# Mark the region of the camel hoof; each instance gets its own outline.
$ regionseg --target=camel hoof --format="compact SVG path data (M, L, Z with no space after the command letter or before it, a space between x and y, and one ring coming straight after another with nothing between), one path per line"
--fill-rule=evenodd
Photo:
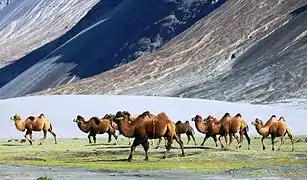
M149 159L148 158L144 158L144 161L149 161Z
M183 157L185 157L185 154L180 155Z
M263 147L263 151L264 150L267 148Z
M204 144L199 145L202 146L204 146Z
M158 147L154 147L154 149L158 149L160 147L156 146Z
M282 149L279 148L276 150L280 151Z
M166 159L166 156L165 155L160 158L162 159Z
M127 161L130 162L132 161L132 158L128 158Z

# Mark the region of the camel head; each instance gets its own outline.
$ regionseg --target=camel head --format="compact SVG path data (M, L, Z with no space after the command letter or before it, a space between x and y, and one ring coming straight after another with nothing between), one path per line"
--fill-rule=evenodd
M197 115L190 120L192 121L196 121L200 120L201 122L202 118L200 115Z
M125 119L123 118L128 118L130 121L130 113L126 111L118 111L114 117L114 119L112 119L116 122L120 122L118 121Z
M263 121L257 118L256 117L255 122L254 120L251 124L255 126L258 125L263 125Z
M111 114L107 114L102 118L105 119L111 119L116 115Z
M77 115L76 119L73 119L73 123L74 122L78 123L84 121L84 119L81 115Z
M19 115L15 114L14 116L10 117L11 120L15 122L21 120L21 117Z

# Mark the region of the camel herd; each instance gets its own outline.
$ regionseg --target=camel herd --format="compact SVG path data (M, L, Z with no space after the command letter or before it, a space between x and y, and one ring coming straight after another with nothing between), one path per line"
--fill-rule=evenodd
M156 115L146 111L137 116L132 117L128 111L119 111L115 114L107 114L101 118L95 116L90 118L89 120L85 120L80 114L73 120L81 131L88 134L89 143L92 143L91 138L92 136L94 143L96 143L96 135L107 133L108 135L108 142L111 142L111 137L114 136L116 145L119 135L129 138L129 145L130 143L130 138L134 138L128 160L131 161L133 157L134 150L139 145L143 146L145 153L145 160L148 160L149 141L148 140L159 139L158 145L154 148L158 148L163 137L164 138L166 150L163 158L165 158L170 150L174 139L179 144L181 151L181 155L185 156L183 143L181 139L181 134L186 134L188 138L187 145L192 137L195 145L196 143L194 135L195 133L193 128L188 121L184 122L180 121L174 122L170 120L166 113L162 112ZM207 139L212 137L217 147L218 147L217 139L218 140L222 148L228 147L235 137L237 144L236 148L241 148L244 135L248 144L248 149L250 149L250 138L248 134L249 129L248 125L240 113L233 116L226 112L220 120L210 115L204 119L199 115L194 116L190 121L194 121L196 129L201 133L205 134L204 140L201 144L202 147ZM278 151L284 143L284 136L287 134L291 141L292 145L292 152L294 149L294 144L291 131L282 116L278 120L275 115L272 115L266 123L257 118L252 123L257 131L262 137L261 141L263 146L263 151L265 148L263 141L266 137L271 136L272 144L272 150L274 150L274 140L277 136L281 138L281 142ZM52 134L56 145L57 142L56 135L53 131L52 126L44 114L40 114L38 117L30 116L23 121L19 115L15 115L10 119L14 121L17 130L24 132L26 130L25 137L31 145L33 144L32 133L34 131L43 131L44 136L39 144L42 144L46 138L48 132ZM222 143L221 138L225 138L225 145ZM118 130L120 134L115 134Z

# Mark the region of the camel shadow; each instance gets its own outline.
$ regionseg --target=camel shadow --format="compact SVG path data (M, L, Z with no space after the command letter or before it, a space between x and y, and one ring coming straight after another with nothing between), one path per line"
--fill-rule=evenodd
M117 145L113 145L115 146L108 146L98 147L95 149L120 149L129 148L129 150L131 146Z
M97 162L128 162L128 161L127 157L126 159L106 159L96 160L92 160L82 161L85 162L92 162L90 163Z
M98 143L94 144L88 144L84 146L98 146L102 145L107 146L114 145L116 144L108 143Z
M212 147L200 146L184 146L184 149L219 149L217 148ZM180 149L180 147L179 147L175 146L177 147L172 147L172 149Z
M6 144L1 144L1 146L5 146L12 147L17 146L15 147L22 146L21 144L10 144L4 143Z

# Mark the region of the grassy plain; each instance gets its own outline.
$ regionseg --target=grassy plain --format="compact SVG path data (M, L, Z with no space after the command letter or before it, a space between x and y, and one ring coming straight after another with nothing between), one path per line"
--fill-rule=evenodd
M58 144L53 144L53 140L49 137L43 145L38 145L38 139L31 147L28 142L24 143L13 140L4 140L0 141L0 163L8 164L21 165L57 166L81 167L94 169L125 170L154 170L158 169L171 170L188 170L203 171L212 173L224 171L235 171L243 168L254 168L250 172L251 175L260 175L264 172L256 168L258 168L270 170L281 176L297 176L304 175L306 171L307 157L307 149L306 136L295 137L295 151L291 152L291 147L290 140L286 138L285 143L281 151L272 151L270 138L265 140L267 150L262 150L261 142L259 137L252 137L251 149L247 151L247 145L245 140L241 149L235 149L236 143L234 143L227 149L222 149L219 147L215 147L212 139L208 140L203 147L198 145L202 142L202 137L197 137L197 146L190 144L185 146L185 150L186 156L181 158L178 146L175 141L170 153L166 159L161 159L165 150L164 145L164 139L162 142L159 149L153 149L152 144L149 153L149 162L143 161L144 156L144 152L141 146L138 146L134 154L134 159L131 163L126 161L130 151L127 138L120 137L117 145L112 145L113 141L107 144L107 139L98 137L96 145L89 145L87 138L62 139L58 139ZM298 170L289 171L283 170L283 167L291 167ZM278 138L276 141L276 148L280 142ZM182 139L186 144L186 138ZM303 166L305 168L294 168Z

